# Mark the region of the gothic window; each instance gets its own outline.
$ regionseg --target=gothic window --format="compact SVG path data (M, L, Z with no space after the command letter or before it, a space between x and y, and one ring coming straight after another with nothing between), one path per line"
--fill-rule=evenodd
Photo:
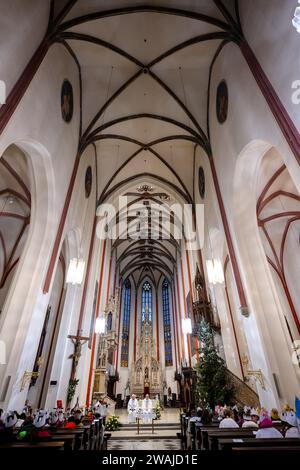
M142 322L144 322L146 315L147 313L148 315L149 322L152 322L152 288L149 282L147 281L143 284L142 291Z
M163 312L164 336L165 354L165 366L173 366L172 351L171 328L170 312L169 299L169 285L167 279L164 279L162 286L162 290Z
M112 314L110 311L107 317L107 331L111 331L112 329Z
M125 282L124 302L123 311L123 318L122 335L121 358L121 367L128 367L129 349L129 338L130 318L131 296L131 284L128 278Z

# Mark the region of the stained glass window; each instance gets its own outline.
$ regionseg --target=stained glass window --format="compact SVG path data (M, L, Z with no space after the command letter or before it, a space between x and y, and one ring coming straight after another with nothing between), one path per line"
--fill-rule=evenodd
M147 281L143 284L142 291L142 322L144 322L146 314L147 313L148 314L149 322L152 322L152 288L149 282Z
M124 300L123 311L123 318L122 335L121 358L121 367L128 367L129 349L129 335L130 321L131 299L131 284L128 278L125 282Z
M171 327L170 313L169 298L169 285L167 279L164 279L162 286L162 290L163 312L164 336L165 354L165 366L173 366L172 351Z

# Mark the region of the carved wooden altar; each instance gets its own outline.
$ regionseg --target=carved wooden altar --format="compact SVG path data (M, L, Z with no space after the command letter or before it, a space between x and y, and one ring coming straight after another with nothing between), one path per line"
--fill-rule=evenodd
M153 339L152 323L149 319L148 311L146 310L144 322L142 322L141 333L138 345L138 358L132 367L131 392L140 397L144 396L147 392L153 398L158 394L161 398L163 395L163 385L161 365L154 356L155 356L155 343Z

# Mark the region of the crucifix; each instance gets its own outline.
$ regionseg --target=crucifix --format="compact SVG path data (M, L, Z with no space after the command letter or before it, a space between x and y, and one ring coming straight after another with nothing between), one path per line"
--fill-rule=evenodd
M70 359L72 359L72 364L71 375L70 379L72 380L75 379L76 375L77 368L81 354L83 344L85 344L90 339L89 337L85 337L80 334L82 330L81 330L77 332L77 335L68 335L68 337L72 342L74 346L74 353L69 356Z

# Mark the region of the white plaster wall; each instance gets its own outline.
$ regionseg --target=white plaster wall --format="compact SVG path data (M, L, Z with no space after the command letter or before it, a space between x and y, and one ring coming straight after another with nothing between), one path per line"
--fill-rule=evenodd
M0 156L10 144L14 143L20 147L27 156L30 163L32 178L31 184L32 192L32 222L23 256L19 263L1 315L0 324L1 337L7 343L7 366L0 366L1 383L3 384L7 376L11 376L10 384L6 399L11 396L10 401L3 404L17 408L22 407L26 397L26 388L20 393L20 382L25 370L31 371L50 293L43 296L42 288L67 189L77 149L79 124L78 101L79 93L77 69L72 59L60 45L55 45L50 49L0 139ZM71 123L67 124L62 121L60 107L60 91L63 80L67 77L71 80L74 92L74 115ZM52 67L55 61L56 67Z
M45 35L48 23L50 8L50 0L0 0L0 7L1 14L0 19L0 80L5 81L7 94L10 92ZM13 56L14 60L10 60Z
M254 79L237 46L231 44L225 46L215 64L212 77L211 90L210 117L210 124L212 147L216 169L232 236L239 262L239 248L234 229L233 220L233 197L239 198L238 194L234 194L233 175L235 171L237 157L243 148L251 141L258 139L271 145L266 147L266 151L272 144L279 151L290 172L295 184L299 189L299 167L268 107ZM283 362L278 373L278 363L271 366L264 363L263 358L274 361L274 355L268 348L268 341L272 342L271 338L267 339L264 332L257 330L263 326L255 326L255 318L258 314L257 308L252 303L255 296L255 287L249 283L250 279L247 279L246 266L240 270L241 272L248 300L251 305L253 315L248 319L244 319L244 327L248 341L252 343L252 351L251 356L253 368L261 368L267 376L273 371L280 374L285 374ZM215 96L217 85L223 78L227 81L229 92L229 108L227 121L222 125L216 122L215 111ZM272 379L269 375L269 389L268 393L261 392L262 401L268 406L278 400L277 394ZM286 384L286 393L291 397L294 392L293 387L288 385L288 381L284 380ZM258 344L261 340L264 350L258 354ZM247 261L243 258L243 263L253 263L253 259ZM290 70L290 64L286 63L285 70ZM236 78L237 69L239 73L239 79ZM288 355L285 360L289 361ZM254 354L254 343L256 352Z
M300 80L300 36L292 25L292 20L297 3L297 0L255 0L255 2L247 0L240 0L239 3L242 26L245 36L248 42L253 50L263 69L283 104L299 131L300 131L300 114L299 109L300 105L293 104L291 96L294 91L292 88L292 82L296 80Z
M95 163L93 149L92 147L88 147L81 158L64 232L67 241L70 233L78 232L78 241L77 245L69 248L69 259L80 254L87 264L89 250L95 213L96 193ZM66 337L69 335L76 335L77 331L84 282L79 286L68 285L67 293L64 305L62 320L58 337L52 371L50 380L58 380L57 387L50 387L47 399L47 406L51 407L55 406L56 400L60 399L65 403L67 386L70 376L72 361L69 356L73 353L74 349L71 341ZM97 265L97 256L95 256L91 271L87 294L88 296L84 312L82 327L82 336L89 336L95 281L95 269ZM80 398L80 403L84 404L86 388L88 377L88 369L84 370L84 363L87 368L87 358L90 357L90 351L86 343L82 349L82 355L76 376L80 381L75 396L75 402L78 395ZM93 181L92 190L88 200L85 196L85 173L88 166L92 166ZM85 276L87 272L85 265Z

